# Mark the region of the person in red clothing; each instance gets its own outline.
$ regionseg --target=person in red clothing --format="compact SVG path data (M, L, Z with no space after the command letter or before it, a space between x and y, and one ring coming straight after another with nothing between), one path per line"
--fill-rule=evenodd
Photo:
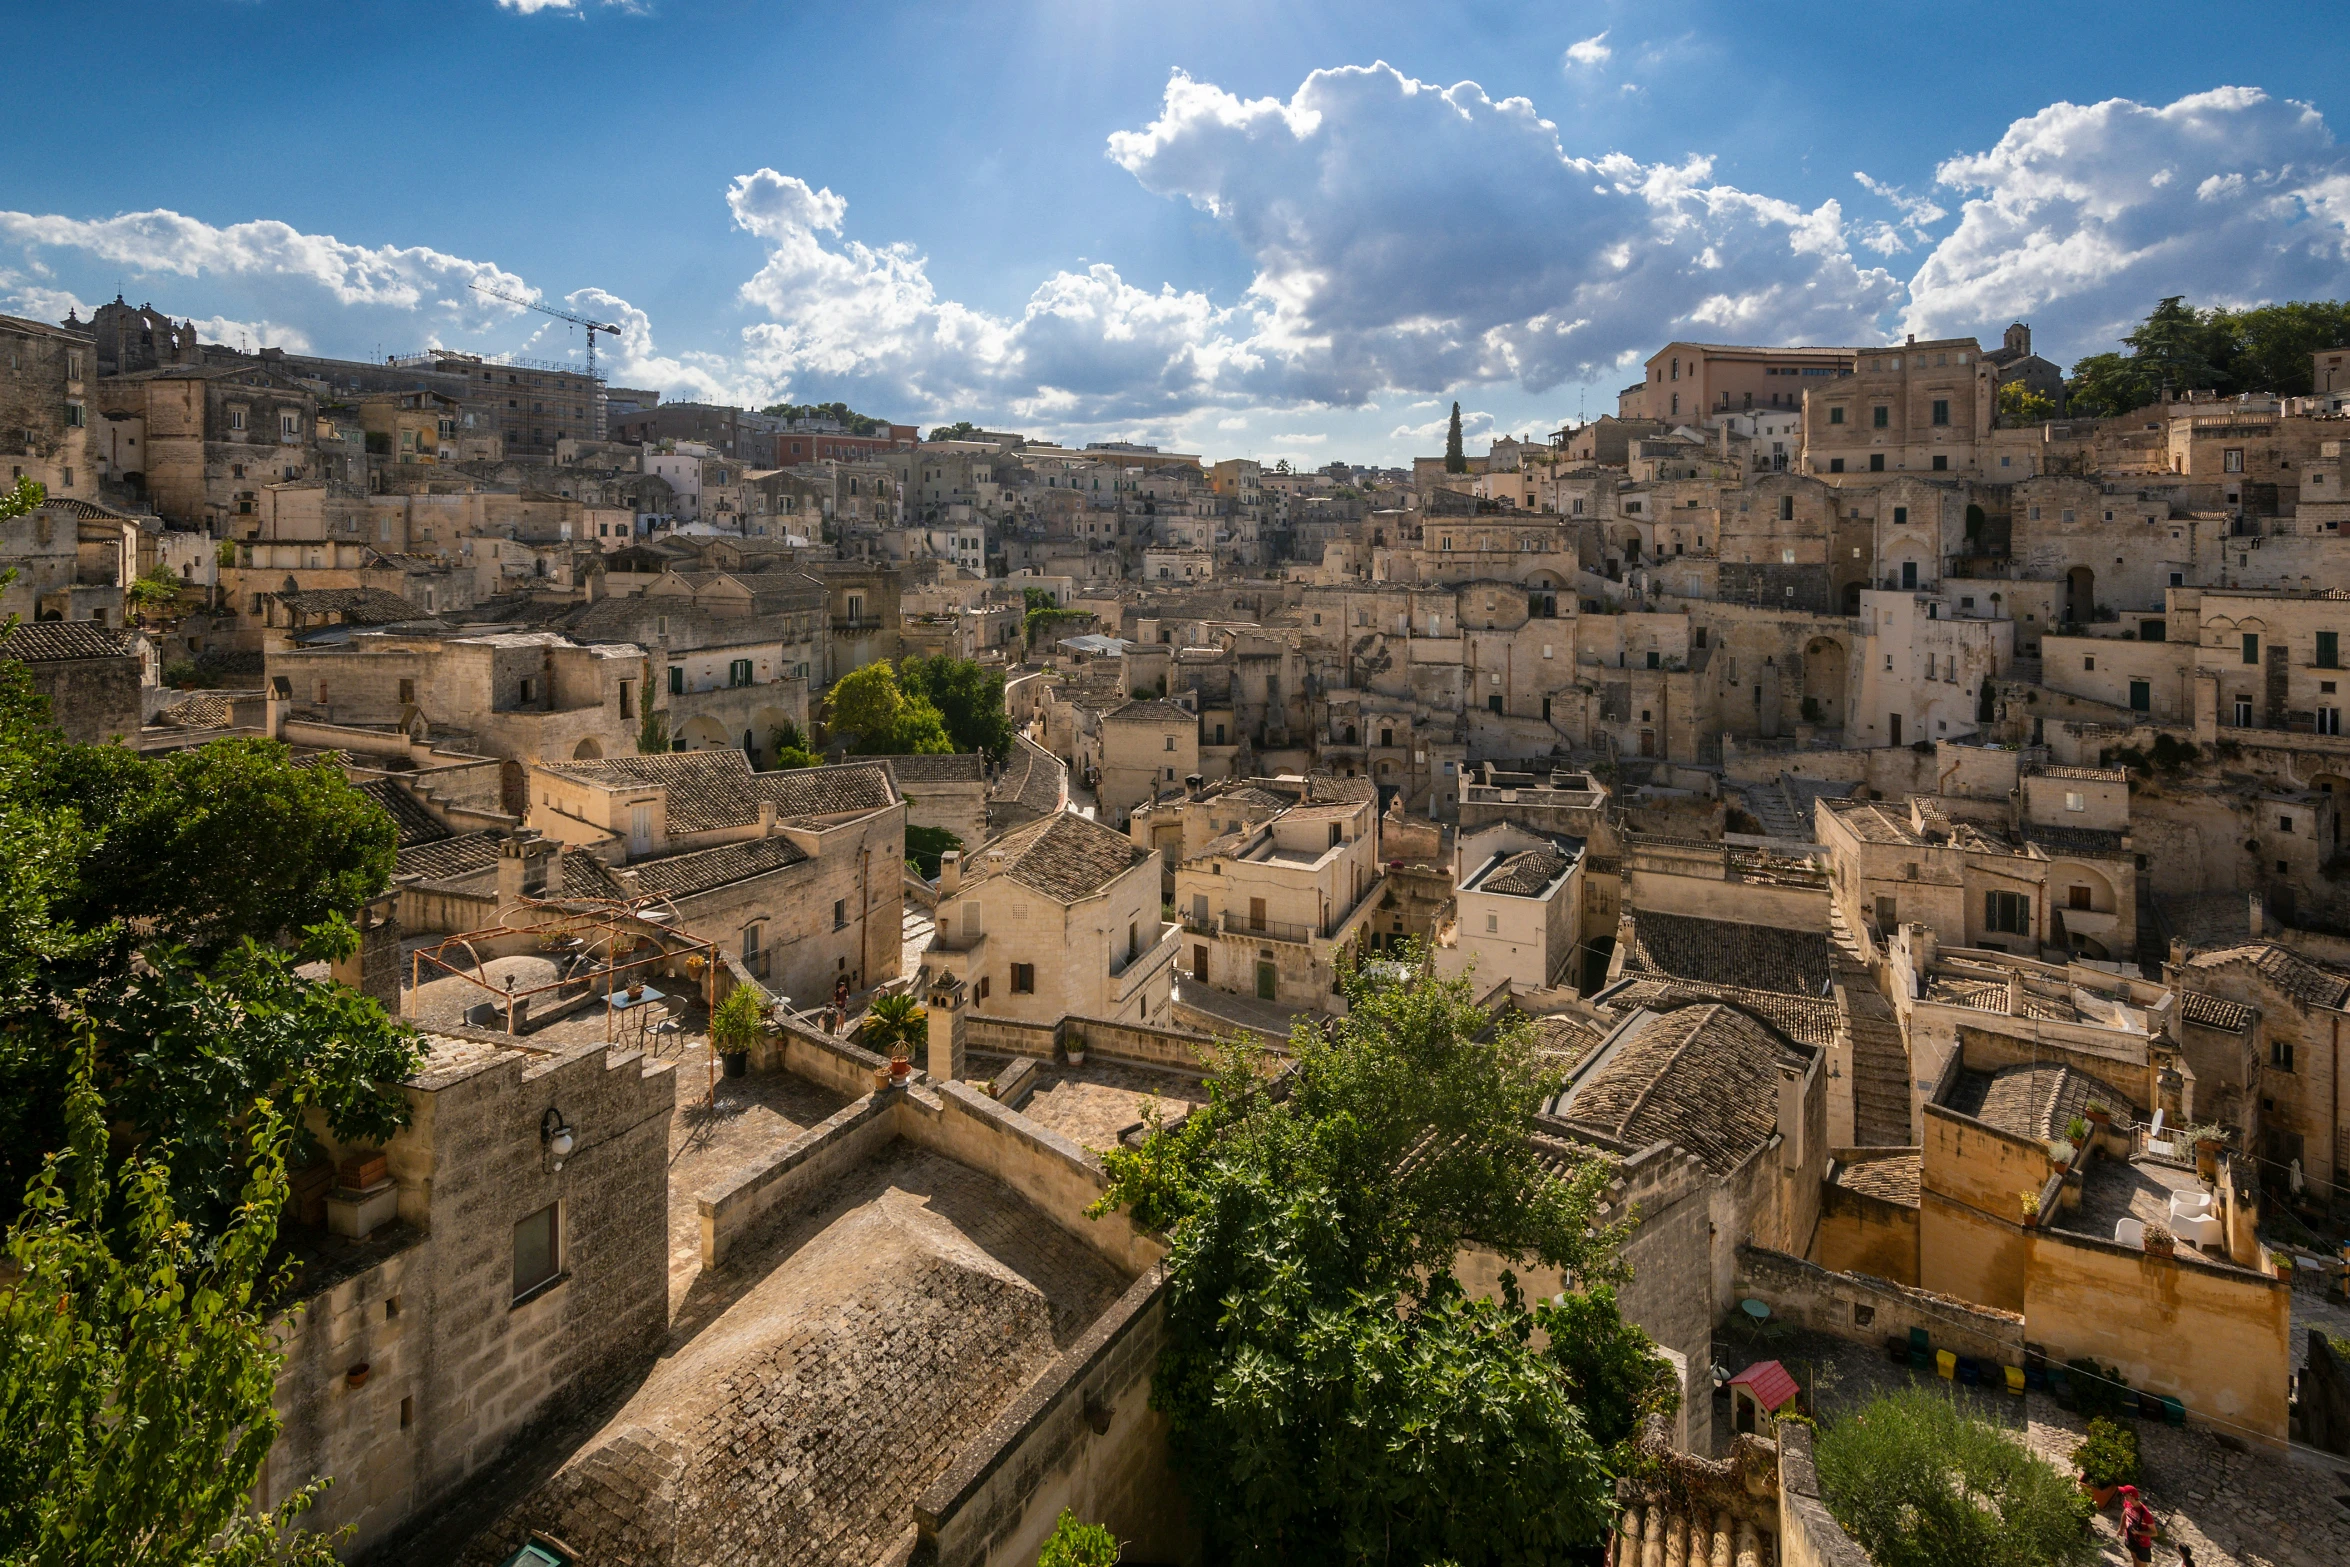
M2152 1550L2159 1523L2151 1510L2141 1501L2135 1485L2123 1485L2118 1489L2122 1502L2121 1529L2123 1541L2134 1562L2147 1563L2152 1562Z

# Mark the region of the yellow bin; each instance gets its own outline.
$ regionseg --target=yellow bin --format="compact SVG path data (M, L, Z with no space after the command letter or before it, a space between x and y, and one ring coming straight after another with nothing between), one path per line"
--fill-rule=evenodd
M1939 1350L1934 1353L1938 1375L1944 1379L1955 1379L1956 1356L1953 1351Z
M2020 1395L2026 1391L2026 1380L2023 1368L2012 1365L2004 1366L2006 1385L2009 1392Z

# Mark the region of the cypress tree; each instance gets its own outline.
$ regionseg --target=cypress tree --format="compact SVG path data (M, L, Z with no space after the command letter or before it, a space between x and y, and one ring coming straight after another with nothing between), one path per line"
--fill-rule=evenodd
M1462 444L1461 411L1459 403L1455 401L1452 405L1445 449L1445 468L1448 473L1466 473L1467 465Z

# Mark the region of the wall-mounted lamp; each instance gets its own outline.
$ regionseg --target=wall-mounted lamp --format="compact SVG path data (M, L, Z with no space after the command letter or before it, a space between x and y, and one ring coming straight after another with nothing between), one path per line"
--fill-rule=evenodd
M541 1124L541 1140L551 1157L553 1169L559 1171L576 1146L575 1132L565 1121L558 1109L550 1107L543 1114Z

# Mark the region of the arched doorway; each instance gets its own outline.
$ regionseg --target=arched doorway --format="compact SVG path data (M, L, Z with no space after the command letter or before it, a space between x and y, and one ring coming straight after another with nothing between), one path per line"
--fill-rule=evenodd
M2095 603L2095 575L2092 569L2085 566L2077 566L2068 571L2066 582L2066 619L2075 622L2088 622L2093 618Z
M677 749L684 750L725 749L734 743L726 730L709 716L695 716L676 731Z
M1845 647L1835 638L1821 637L1812 640L1804 650L1801 708L1804 721L1830 728L1840 728L1844 720L1843 698L1846 690L1849 662Z

